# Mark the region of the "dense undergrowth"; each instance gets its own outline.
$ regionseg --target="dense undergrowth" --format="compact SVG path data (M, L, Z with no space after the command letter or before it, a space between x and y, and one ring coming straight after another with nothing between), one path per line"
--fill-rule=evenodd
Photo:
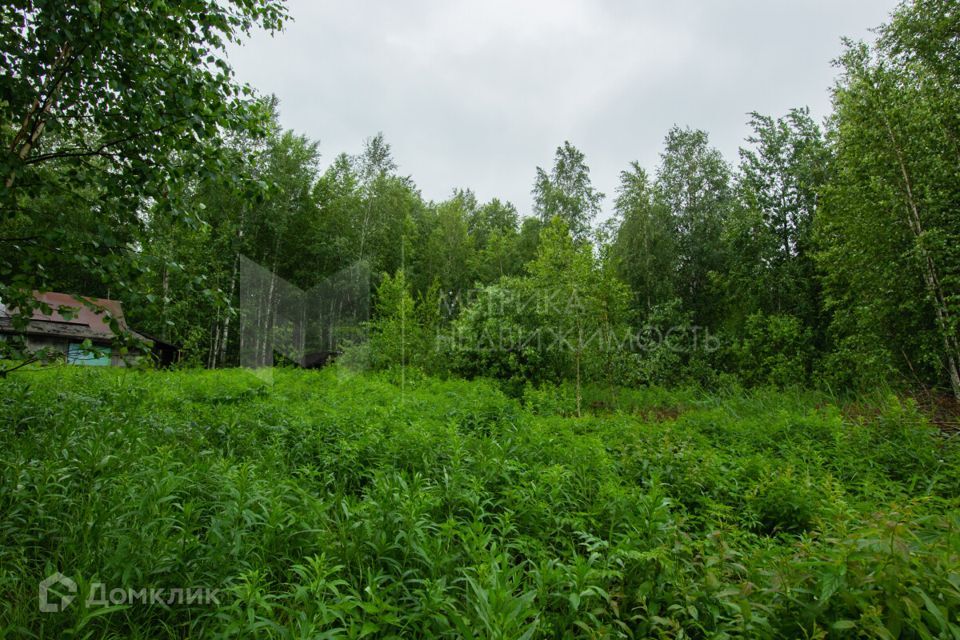
M713 395L655 389L586 390L586 417L573 419L563 390L529 390L521 402L505 396L490 383L407 378L402 390L388 374L355 376L334 367L320 372L278 371L271 387L240 371L152 372L58 368L23 372L0 381L0 634L17 637L535 638L539 637L960 638L960 450L929 427L913 405L890 396L850 415L824 397L779 391ZM217 588L219 604L122 601L113 606L84 605L95 582L112 590ZM79 583L77 599L58 614L38 611L38 582L58 570Z

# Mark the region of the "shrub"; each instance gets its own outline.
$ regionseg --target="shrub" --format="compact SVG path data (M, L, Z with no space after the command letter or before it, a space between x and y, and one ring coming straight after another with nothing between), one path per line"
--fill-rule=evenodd
M780 387L804 384L808 381L813 360L811 331L798 318L783 314L766 315L757 312L747 318L744 337L733 346L733 354L736 364L735 369L748 385L770 385Z
M956 495L957 444L931 435L913 405L891 398L848 417L819 395L770 391L715 396L659 389L584 389L584 400L607 403L592 414L570 420L569 387L545 385L527 389L523 404L501 392L493 380L441 380L409 371L402 380L391 371L357 374L333 366L321 371L275 370L271 387L245 371L170 372L56 367L0 379L0 600L0 634L31 637L751 637L950 637L957 634L960 525ZM218 588L220 603L124 601L111 606L83 606L98 581L111 590ZM37 584L57 569L78 582L77 600L57 615L37 610Z

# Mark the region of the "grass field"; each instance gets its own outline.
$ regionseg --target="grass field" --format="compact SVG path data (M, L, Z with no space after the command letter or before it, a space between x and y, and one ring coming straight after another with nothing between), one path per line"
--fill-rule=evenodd
M272 387L239 370L172 373L56 368L19 372L0 382L0 634L12 637L515 638L725 638L960 638L960 447L931 427L910 403L890 396L845 405L811 393L762 392L707 395L692 391L587 389L585 418L571 418L564 390L529 391L521 402L503 395L490 383L407 377L403 391L388 374L355 376L333 367L320 372L277 371ZM57 570L77 583L76 599L58 613L39 611L38 584ZM197 589L217 590L216 603L179 598Z

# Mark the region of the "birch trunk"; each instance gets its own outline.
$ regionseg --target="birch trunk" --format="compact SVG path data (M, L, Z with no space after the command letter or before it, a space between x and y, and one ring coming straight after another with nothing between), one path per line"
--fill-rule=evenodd
M218 357L221 366L226 362L226 354L229 337L231 315L227 313L224 319L223 326L223 336L220 342ZM229 300L231 304L234 299L234 294L236 290L238 275L240 257L240 253L236 252L228 294ZM240 235L242 239L242 232Z
M912 183L902 150L888 120L884 116L884 124L892 146L903 182L907 216L923 265L924 281L934 307L937 324L943 339L945 362L954 396L960 401L960 370L957 365L960 360L960 347L953 324L946 296L941 285L936 265L932 255L924 247L922 238L924 231Z

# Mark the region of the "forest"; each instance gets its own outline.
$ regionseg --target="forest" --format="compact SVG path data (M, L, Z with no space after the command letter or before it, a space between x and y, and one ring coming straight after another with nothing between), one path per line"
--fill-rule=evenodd
M725 161L704 131L679 125L665 133L658 167L624 166L616 193L606 196L593 187L585 155L567 141L530 173L534 210L522 212L502 199L480 203L468 187L456 188L444 202L423 201L413 177L401 174L388 142L378 133L365 141L360 155L335 155L321 173L318 143L280 126L277 101L234 82L222 48L255 27L279 29L286 15L280 2L230 3L202 14L166 9L126 15L121 9L14 3L3 10L5 56L21 73L4 77L4 188L0 226L0 299L28 307L33 289L122 299L134 325L182 347L186 364L213 368L238 365L237 262L241 254L305 290L359 260L372 272L371 364L376 369L403 363L436 374L495 377L515 386L575 379L579 360L584 378L633 384L719 383L730 376L743 384L868 389L880 384L960 395L960 276L957 160L960 142L956 15L947 1L904 3L871 43L849 42L838 61L831 118L818 124L802 106L782 115L752 114L736 167ZM492 354L473 349L486 322L523 331L537 326L580 327L587 336L616 335L616 347L595 339L574 349L516 344ZM540 315L512 313L509 305L490 318L488 301L506 296L516 300L548 288L573 305L538 304ZM392 349L391 321L409 297L410 352ZM598 220L605 197L613 202L613 215ZM674 341L654 339L673 328Z
M830 116L818 122L803 105L781 114L752 113L735 163L712 145L709 132L681 122L664 132L657 166L623 166L615 193L600 193L584 153L572 141L558 140L554 155L530 167L531 211L455 184L444 201L426 199L383 134L372 130L357 154L321 155L319 142L281 125L282 102L237 80L226 53L259 29L282 35L291 16L283 0L201 0L158 2L13 0L0 7L0 180L0 300L13 328L0 339L0 636L25 637L960 638L960 156L960 12L953 0L904 0L868 41L846 40L836 61ZM243 370L245 260L305 292L360 264L369 274L369 314L312 372L277 353L269 386ZM121 301L128 325L178 349L167 368L144 357L121 368L77 368L29 347L22 335L33 314L50 312L36 291ZM36 609L37 584L55 571L70 577L78 602L55 615ZM219 588L221 603L151 601L137 589ZM134 353L137 340L108 316L118 353Z

